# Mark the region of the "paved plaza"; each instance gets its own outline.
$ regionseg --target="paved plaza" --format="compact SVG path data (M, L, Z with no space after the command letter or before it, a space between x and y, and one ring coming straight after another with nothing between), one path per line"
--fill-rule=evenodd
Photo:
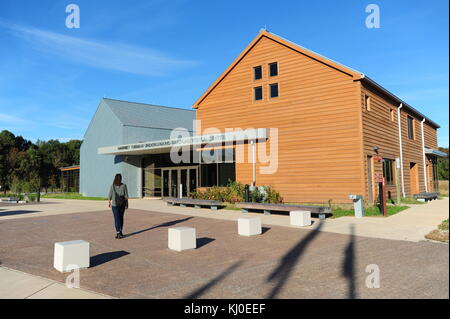
M125 230L126 238L120 240L114 239L113 217L104 202L82 201L64 201L65 205L55 200L13 209L0 206L0 267L5 267L0 273L1 287L10 277L6 272L11 269L47 279L53 283L64 283L68 274L61 274L53 268L53 246L55 242L83 239L91 243L91 267L80 271L82 293L93 292L97 297L138 298L448 298L449 249L447 244L409 240L398 240L361 236L364 220L373 223L369 218L359 219L346 218L345 229L343 219L320 221L314 219L314 225L308 228L287 227L287 216L263 216L263 234L255 237L242 237L238 235L236 218L242 214L236 211L218 211L164 206L160 201L132 201L132 208L126 212ZM173 226L191 226L197 229L197 250L173 252L167 248L168 228ZM366 266L376 264L380 271L380 288L366 288ZM158 211L135 209L146 204L158 203ZM446 205L448 217L448 198L426 205ZM7 298L5 288L0 288L0 298ZM327 227L341 228L340 233L328 231ZM409 223L414 227L414 215ZM68 211L61 211L66 206Z

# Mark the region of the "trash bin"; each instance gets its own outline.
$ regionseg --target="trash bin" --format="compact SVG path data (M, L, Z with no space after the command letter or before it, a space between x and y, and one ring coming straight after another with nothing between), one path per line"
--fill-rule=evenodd
M354 209L355 217L362 217L364 216L363 197L362 195L349 195L349 198L353 200L354 205Z

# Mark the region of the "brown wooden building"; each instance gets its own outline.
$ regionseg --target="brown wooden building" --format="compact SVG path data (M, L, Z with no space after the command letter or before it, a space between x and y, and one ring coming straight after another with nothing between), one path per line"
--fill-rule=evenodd
M331 199L334 203L349 202L349 194L361 194L367 202L372 202L377 194L377 182L384 178L390 195L395 199L397 182L404 197L423 192L437 191L436 174L436 156L442 155L437 149L437 124L363 74L333 61L262 29L257 36L192 106L197 110L196 118L201 121L201 128L217 128L221 130L228 128L278 128L278 168L274 174L261 174L257 169L254 177L254 166L249 161L235 164L235 177L237 181L250 184L255 177L255 185L270 185L280 192L285 202L325 202ZM270 135L264 143L268 150L273 140ZM396 169L396 158L400 159L401 167ZM248 158L250 154L246 146L244 156Z

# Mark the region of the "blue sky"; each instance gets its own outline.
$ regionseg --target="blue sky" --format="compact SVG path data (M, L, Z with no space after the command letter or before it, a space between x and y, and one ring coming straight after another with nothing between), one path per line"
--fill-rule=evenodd
M0 0L0 130L7 129L30 140L58 138L62 141L81 138L102 97L188 108L234 59L257 34L260 28L265 27L270 31L343 64L363 72L439 124L439 145L448 147L449 74L448 29L448 0L418 1L343 0L287 1L202 1L198 0L168 1L112 1ZM379 5L381 13L381 29L369 29L365 27L366 6L371 3ZM66 16L65 7L73 2L80 7L81 28L69 30L65 25Z

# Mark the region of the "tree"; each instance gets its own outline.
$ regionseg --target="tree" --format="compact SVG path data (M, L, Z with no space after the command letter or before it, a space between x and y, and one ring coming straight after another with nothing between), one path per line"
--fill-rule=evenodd
M439 150L447 154L447 156L445 157L438 157L437 163L437 167L438 179L441 180L449 180L449 152L448 148L439 147Z
M1 190L5 193L9 190L16 192L34 192L40 187L47 189L48 187L59 188L61 184L59 167L70 166L79 164L79 151L82 141L78 140L72 140L63 144L57 140L42 141L38 140L36 145L20 136L16 136L10 132L5 130L0 133L0 182Z

